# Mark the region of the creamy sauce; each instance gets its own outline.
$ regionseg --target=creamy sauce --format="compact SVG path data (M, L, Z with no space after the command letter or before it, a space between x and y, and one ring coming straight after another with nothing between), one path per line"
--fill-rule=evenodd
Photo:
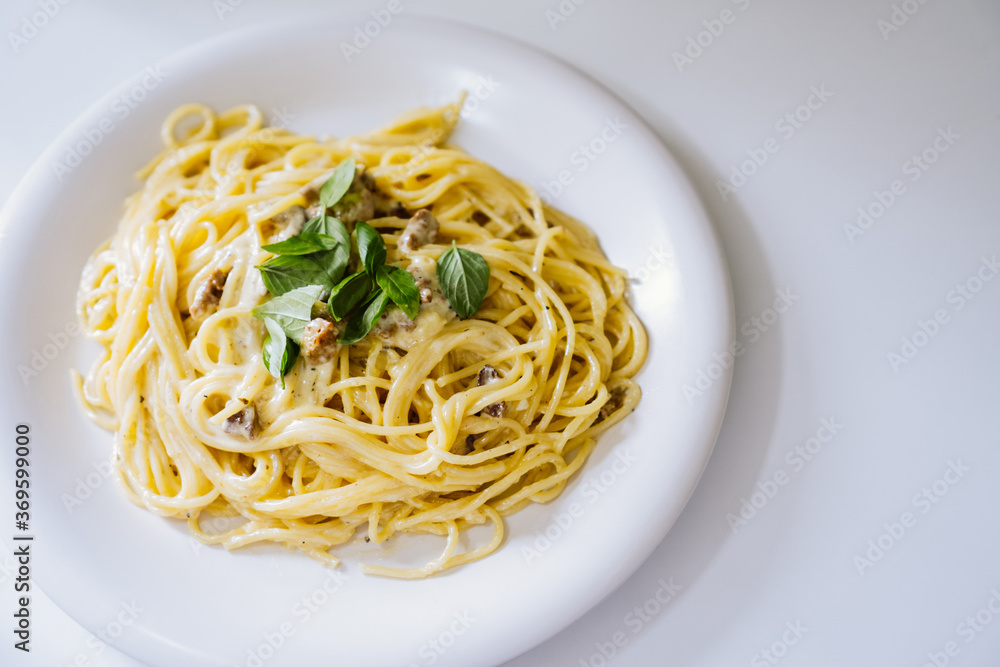
M452 310L439 286L436 274L436 264L433 258L418 256L414 257L408 270L417 280L418 286L423 285L430 290L430 302L421 303L417 318L411 321L399 308L393 308L384 314L375 328L373 333L381 338L387 346L396 347L407 350L422 341L437 334L452 320L456 318L456 312Z

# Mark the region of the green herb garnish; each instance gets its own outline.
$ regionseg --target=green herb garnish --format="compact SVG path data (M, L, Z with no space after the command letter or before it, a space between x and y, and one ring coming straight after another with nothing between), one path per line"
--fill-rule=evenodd
M354 274L342 280L331 292L328 304L331 314L338 320L342 320L360 303L365 301L372 289L372 282L368 275L363 271Z
M332 261L338 258L338 250L334 249L313 255L295 256L280 256L271 258L256 267L260 270L265 287L275 296L282 296L291 291L311 286L320 286L322 291L329 291L338 282L346 268L346 261L339 263Z
M262 351L264 363L270 374L280 380L282 389L284 387L284 377L294 365L299 355L299 345L289 339L280 325L273 319L265 316L264 323L268 333L264 338Z
M329 208L334 206L344 195L349 189L354 179L356 172L355 158L350 156L339 164L334 173L321 187L319 195L320 201L324 207Z
M330 236L346 246L350 246L350 235L343 223L335 217L323 214L321 214L307 221L303 226L300 234L311 233L322 234Z
M355 229L359 254L365 269L372 278L376 278L378 269L386 263L386 248L383 240L377 230L363 222L357 222Z
M483 256L473 251L458 247L454 241L451 248L440 256L437 261L437 274L441 288L452 307L461 318L472 317L478 310L488 290L490 268Z
M266 288L274 295L280 296L291 290L310 285L319 285L329 292L342 277L350 260L350 236L342 222L335 218L321 214L308 221L299 234L278 243L262 246L264 250L280 255L270 259L259 265Z
M329 235L304 231L297 235L277 243L262 246L263 250L279 255L292 256L300 256L322 251L334 249L339 244L339 240Z
M416 318L419 310L419 291L414 278L409 272L398 267L390 265L383 265L378 268L376 276L377 283L395 304L412 320Z
M369 332L385 310L390 300L387 294L379 289L362 307L356 309L349 319L347 326L339 342L343 345L353 344L363 339Z
M319 298L324 290L320 285L311 285L286 292L284 295L275 297L251 310L253 316L265 321L265 327L268 319L273 320L284 332L291 339L296 343L301 345L303 332L308 323L312 318L311 314L313 305Z
M402 268L386 264L387 252L385 243L377 229L362 220L355 224L355 244L362 264L359 270L345 277L351 258L352 243L350 233L341 221L327 212L331 207L350 202L355 195L349 191L357 174L354 157L347 157L335 170L333 174L320 188L321 213L305 223L299 234L283 241L263 246L264 250L277 254L259 266L265 286L275 297L252 310L253 315L263 320L268 331L264 344L264 362L270 373L281 380L294 364L298 356L304 330L310 320L314 303L328 293L327 306L334 319L347 322L339 342L346 345L355 343L366 337L386 310L393 304L412 320L418 317L420 306L420 294L414 277ZM452 247L440 256L437 262L437 274L442 291L460 318L472 317L480 307L488 289L490 269L484 257L453 242Z

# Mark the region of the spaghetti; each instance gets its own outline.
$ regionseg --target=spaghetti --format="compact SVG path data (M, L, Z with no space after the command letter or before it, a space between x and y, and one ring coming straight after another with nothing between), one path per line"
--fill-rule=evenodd
M128 199L116 234L90 256L78 292L78 313L87 335L103 347L88 376L74 375L78 394L91 419L114 434L114 469L129 500L162 516L185 518L197 539L232 549L263 542L278 543L334 565L333 548L361 535L381 544L399 532L445 536L442 555L419 568L362 564L365 573L404 578L424 577L491 554L504 540L504 518L528 504L554 499L586 460L601 433L633 411L641 393L632 379L645 359L647 340L641 323L626 303L626 273L610 264L587 227L543 203L533 190L446 143L459 117L460 104L415 110L380 130L350 138L321 140L266 126L260 110L249 104L220 113L193 103L175 110L162 125L163 152L139 173L144 187ZM381 233L390 263L424 279L420 310L413 320L391 307L360 342L329 348L326 356L299 358L281 380L269 373L261 351L269 331L251 311L269 298L258 267L272 255L260 247L295 232L289 213L315 206L318 185L351 156L360 164L376 210L387 209L369 223ZM480 254L489 265L489 288L475 316L460 319L441 297L432 266L453 244ZM436 236L415 248L406 237L409 216L424 208L437 222ZM493 524L490 540L459 554L459 533L480 524ZM242 517L242 523L218 534L203 530L204 517Z

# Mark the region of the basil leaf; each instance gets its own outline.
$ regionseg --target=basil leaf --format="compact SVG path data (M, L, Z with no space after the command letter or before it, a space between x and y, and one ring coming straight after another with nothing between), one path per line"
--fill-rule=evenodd
M353 344L363 339L371 330L384 311L390 300L386 293L380 290L362 307L356 310L351 317L339 342L343 345Z
M351 310L366 299L372 287L372 282L366 273L359 272L341 281L332 291L328 302L331 314L338 320L343 320Z
M319 286L323 291L330 290L336 283L340 276L331 277L331 273L312 256L282 256L274 257L257 266L261 272L263 281L267 289L272 295L281 296L293 290L310 286ZM325 252L336 253L337 249Z
M376 276L377 283L396 305L400 307L407 316L412 320L417 317L420 302L419 291L414 278L409 272L398 267L390 265L379 266Z
M386 263L386 247L380 234L371 226L363 222L357 222L355 229L359 254L366 271L373 278L377 277L377 269Z
M293 256L307 255L316 252L334 249L339 243L338 239L325 234L307 232L303 232L297 235L277 243L262 246L263 250L274 253L278 255Z
M289 291L281 296L275 297L251 310L253 316L264 320L271 319L280 326L284 333L296 343L301 345L302 335L306 326L311 319L312 306L319 298L324 289L318 285L312 285Z
M302 256L281 256L272 258L257 267L261 272L265 286L273 295L280 296L291 290L316 284L328 292L341 279L348 266L350 255L349 246L339 244L333 249Z
M283 370L287 355L287 337L284 331L274 320L265 317L264 322L267 332L263 344L263 361L269 372L274 377L283 379L284 374Z
M321 234L333 237L339 242L349 247L351 242L350 235L346 228L340 220L335 217L323 214L311 219L304 224L300 234L310 233Z
M471 317L477 312L488 289L490 270L488 263L480 254L457 246L454 240L451 248L437 259L437 274L441 288L452 307L461 318Z
M270 318L265 318L264 323L268 333L263 340L263 361L270 374L280 380L281 387L284 388L284 377L294 365L299 355L299 346L293 341L288 339L284 331L276 321Z
M335 249L314 254L309 256L325 271L330 285L336 285L342 278L348 266L350 255L350 246L338 245Z
M351 253L351 237L345 226L339 219L325 215L320 217L318 225L322 227L322 233L337 240L337 245L331 250L321 252L311 256L325 269L333 285L341 280L349 264Z
M348 190L353 182L356 171L355 158L350 156L339 164L334 173L321 187L320 192L320 200L324 207L329 208L336 204Z

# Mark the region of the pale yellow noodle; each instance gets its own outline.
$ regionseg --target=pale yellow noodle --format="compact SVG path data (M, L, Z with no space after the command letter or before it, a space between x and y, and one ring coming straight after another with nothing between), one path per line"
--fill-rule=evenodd
M608 262L589 228L541 202L535 191L446 143L458 119L459 104L412 111L381 130L353 137L322 141L266 126L260 110L249 104L220 113L192 103L174 110L161 129L165 150L139 173L144 187L125 202L125 213L113 238L95 251L83 272L77 310L87 335L105 347L87 376L74 378L77 395L91 419L114 432L114 469L129 499L163 516L186 518L193 533L205 542L235 548L262 542L279 543L333 565L340 561L330 551L362 534L378 545L401 533L444 536L442 555L419 568L362 565L365 573L404 578L424 577L493 553L504 540L504 517L532 502L546 502L558 495L594 448L597 436L635 409L641 392L632 379L645 359L647 340L641 323L626 303L626 275ZM316 367L299 360L280 386L261 361L265 328L250 312L264 298L255 266L268 257L260 224L291 206L309 204L302 187L323 180L351 154L372 174L379 189L412 211L429 206L442 226L437 240L414 253L434 261L455 241L485 257L491 268L490 290L475 318L454 319L405 351L372 334ZM186 315L199 286L220 268L229 271L218 310L199 322ZM222 424L246 403L255 404L262 429L253 440L227 433ZM396 247L406 220L387 219L381 224L390 262L405 268L410 259ZM460 532L488 523L494 528L488 541L459 554ZM201 521L206 514L241 518L223 532L205 532ZM477 374L488 363L500 372L497 382L478 387ZM508 409L503 417L491 417L481 410L502 400Z

